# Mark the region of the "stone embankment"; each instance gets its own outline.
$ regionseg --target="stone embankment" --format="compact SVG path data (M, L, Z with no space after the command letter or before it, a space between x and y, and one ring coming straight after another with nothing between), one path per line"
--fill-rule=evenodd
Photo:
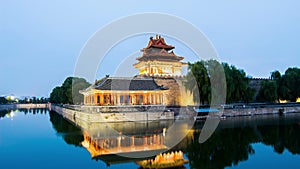
M300 103L276 103L274 104L238 104L228 105L224 106L223 115L224 116L228 117L243 116L262 115L273 114L295 113L300 113Z
M84 122L114 122L137 121L148 121L163 120L167 120L174 119L174 112L170 111L164 111L164 106L119 106L121 107L113 106L69 106L65 105L61 106L52 104L49 109L52 110L63 116L65 118L75 123L76 124Z

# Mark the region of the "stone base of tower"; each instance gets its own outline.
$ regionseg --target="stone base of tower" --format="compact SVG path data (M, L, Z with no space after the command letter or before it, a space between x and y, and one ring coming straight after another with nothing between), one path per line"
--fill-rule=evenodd
M168 90L166 93L165 98L167 99L166 102L167 106L180 106L195 105L194 100L193 102L193 97L192 93L187 90L186 89L183 84L184 80L185 80L184 77L167 77L159 76L157 77L152 77L157 84L161 86L162 85L168 88Z

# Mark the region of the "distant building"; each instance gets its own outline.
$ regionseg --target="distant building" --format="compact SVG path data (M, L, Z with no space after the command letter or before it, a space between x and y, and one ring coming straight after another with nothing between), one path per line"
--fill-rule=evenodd
M184 57L176 55L173 51L175 47L167 44L162 36L156 36L156 38L150 37L147 47L140 50L144 53L136 59L139 61L132 66L136 67L139 71L139 75L131 78L119 77L106 77L96 81L94 84L85 90L80 91L84 96L84 105L97 105L101 106L106 105L179 105L183 105L194 104L192 96L183 86L184 76L182 73L182 68L188 64L183 61Z

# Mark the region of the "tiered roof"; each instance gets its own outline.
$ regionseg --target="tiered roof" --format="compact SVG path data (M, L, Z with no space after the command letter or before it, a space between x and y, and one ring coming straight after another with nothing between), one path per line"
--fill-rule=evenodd
M150 48L157 48L169 50L173 49L176 47L167 44L164 39L165 38L163 38L160 36L156 36L155 40L153 37L150 37L150 39L148 43L147 47L143 48L142 51L143 51Z
M184 58L185 57L178 56L172 51L169 50L176 48L175 47L167 44L164 39L160 36L156 36L156 38L150 37L147 47L146 47L140 50L144 53L143 54L142 56L137 58L138 61L146 61L153 60L177 62L183 60Z

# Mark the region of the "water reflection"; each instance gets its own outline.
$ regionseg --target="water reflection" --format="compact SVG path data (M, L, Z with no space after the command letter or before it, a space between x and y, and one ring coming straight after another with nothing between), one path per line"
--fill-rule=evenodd
M240 162L248 160L249 156L256 153L252 146L253 143L260 143L272 146L276 153L282 153L285 149L294 154L300 154L300 137L299 133L300 129L300 116L299 115L274 116L245 117L223 120L218 128L218 129L208 141L202 144L195 141L190 144L188 144L184 150L190 162L191 168L199 168L203 169L208 168L223 168L236 165ZM198 138L200 133L199 128L195 127L194 137ZM200 126L203 124L199 123L195 126Z
M81 146L81 142L84 140L82 132L80 128L72 124L68 121L63 118L55 112L51 111L50 110L49 116L50 114L50 120L52 124L58 135L59 135L64 139L66 143L77 146Z
M0 111L0 119L9 118L13 119L13 117L14 117L16 113L23 112L25 115L30 114L47 114L48 110L47 108L35 108L29 109L23 108L25 109L5 109Z
M195 123L194 127L182 141L174 147L169 147L166 142L168 133L164 131L174 123L171 121L144 123L117 123L107 124L99 123L95 124L87 123L83 129L76 126L65 120L60 116L55 113L51 112L50 117L53 127L64 139L69 144L83 147L89 151L93 160L102 160L108 165L112 164L137 161L150 158L145 158L137 159L132 157L144 157L145 153L149 153L153 156L149 157L155 160L155 155L159 154L168 149L168 152L175 152L179 150L183 151L189 162L190 168L212 168L221 169L236 165L243 161L247 161L251 155L255 154L254 142L270 146L273 148L275 153L281 154L286 150L295 155L300 155L300 114L293 114L282 116L266 116L244 117L222 120L219 126L213 135L205 143L199 144L198 139L204 122L199 122Z

